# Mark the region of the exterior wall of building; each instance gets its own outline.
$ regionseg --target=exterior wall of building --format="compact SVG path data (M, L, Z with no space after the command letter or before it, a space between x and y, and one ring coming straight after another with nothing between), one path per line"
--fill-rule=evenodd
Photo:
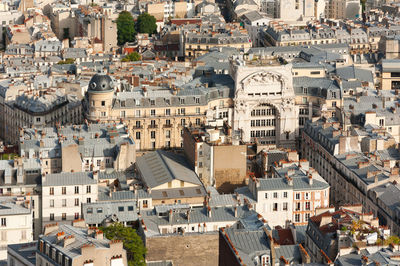
M262 144L274 146L287 147L295 148L295 139L298 135L298 116L299 110L294 101L294 92L292 82L292 70L290 65L274 66L269 67L249 66L244 65L242 66L231 66L231 75L235 82L236 91L234 102L235 100L234 130L240 130L244 142L253 142L258 141Z
M33 238L32 226L33 224L32 217L32 213L30 212L26 214L10 215L1 215L0 218L1 222L0 231L0 260L7 260L7 245L12 244L32 242Z
M92 266L95 260L95 265L104 266L128 266L126 252L123 248L123 242L111 242L109 248L97 248L93 245L89 245L81 248L81 255L74 258L69 262L71 266L75 266L88 265L87 261L92 261ZM57 263L60 264L63 262L56 261L56 258L50 258L48 254L44 254L41 252L36 252L36 259L37 265L53 265ZM122 256L119 258L114 258L114 256Z
M195 262L196 265L202 265L206 266L213 265L218 265L219 251L219 236L218 232L210 232L208 233L188 233L184 235L174 235L151 237L146 238L145 243L147 250L146 258L147 262L156 261L172 260L174 265L180 266L187 265L191 265Z
M208 116L207 115L210 111L211 117L219 115L216 113L231 108L233 104L231 98L223 98L210 101L204 105L202 104L191 105L173 106L161 108L156 106L141 107L143 106L120 108L112 108L112 104L114 92L110 92L98 93L88 92L89 109L86 117L90 121L114 122L119 123L122 119L129 129L131 136L133 136L137 150L149 150L163 148L178 148L183 146L182 134L184 127L190 125L199 126L206 123ZM104 106L101 105L104 101Z
M247 150L247 145L222 145L220 146L212 146L213 152L213 168L215 184L217 190L223 193L232 193L236 187L245 185L245 181L247 176L247 156L246 158Z
M92 184L88 185L54 186L52 187L48 186L44 186L42 190L42 209L43 227L47 224L57 222L66 223L70 223L74 220L82 217L81 208L81 203L94 202L98 199L97 198L98 190L97 185ZM65 188L65 194L63 194L63 188ZM51 190L53 190L53 194L51 194ZM89 191L88 186L91 186ZM78 191L76 194L76 187Z

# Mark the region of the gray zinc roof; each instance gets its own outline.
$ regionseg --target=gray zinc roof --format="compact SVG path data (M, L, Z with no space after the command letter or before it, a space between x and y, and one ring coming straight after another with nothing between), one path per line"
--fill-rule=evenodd
M137 158L136 166L140 173L143 180L149 188L153 188L166 183L170 182L175 179L194 184L201 185L201 183L197 176L195 172L191 170L189 165L183 156L170 152L158 150L153 152L148 153L143 156Z

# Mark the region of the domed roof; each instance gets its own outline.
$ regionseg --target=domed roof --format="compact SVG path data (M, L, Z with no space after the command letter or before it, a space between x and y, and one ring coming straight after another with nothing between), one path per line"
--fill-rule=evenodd
M113 90L113 83L111 78L107 75L95 74L91 79L89 83L89 90L92 91L108 91Z

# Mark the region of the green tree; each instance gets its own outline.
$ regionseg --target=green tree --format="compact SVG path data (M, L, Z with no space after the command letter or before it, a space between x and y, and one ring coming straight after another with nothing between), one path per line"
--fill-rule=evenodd
M75 60L72 58L67 58L67 59L59 61L57 64L61 65L64 64L74 64Z
M117 34L118 44L121 45L125 44L127 42L131 42L135 40L135 24L132 16L129 12L125 11L122 11L119 15L117 19Z
M136 52L131 52L133 53L130 53L123 58L122 59L121 61L124 62L138 61L142 59L141 58L140 54Z
M111 226L105 227L100 228L103 232L106 238L113 240L122 240L124 248L127 252L128 264L130 266L144 266L146 265L144 257L146 253L146 249L143 244L142 240L136 232L136 230L130 227L126 227L119 223L113 223Z
M140 33L146 33L151 34L156 33L157 27L156 23L156 19L155 17L150 15L147 13L142 13L138 18L136 22L136 30Z

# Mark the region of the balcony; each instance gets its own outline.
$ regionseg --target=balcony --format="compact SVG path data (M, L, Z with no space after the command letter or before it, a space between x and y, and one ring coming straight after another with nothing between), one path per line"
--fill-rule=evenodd
M163 128L172 128L172 124L165 124L164 123Z
M143 126L141 125L139 126L134 126L131 128L136 129L143 129Z
M159 127L156 125L149 125L148 128L151 129L155 129Z

